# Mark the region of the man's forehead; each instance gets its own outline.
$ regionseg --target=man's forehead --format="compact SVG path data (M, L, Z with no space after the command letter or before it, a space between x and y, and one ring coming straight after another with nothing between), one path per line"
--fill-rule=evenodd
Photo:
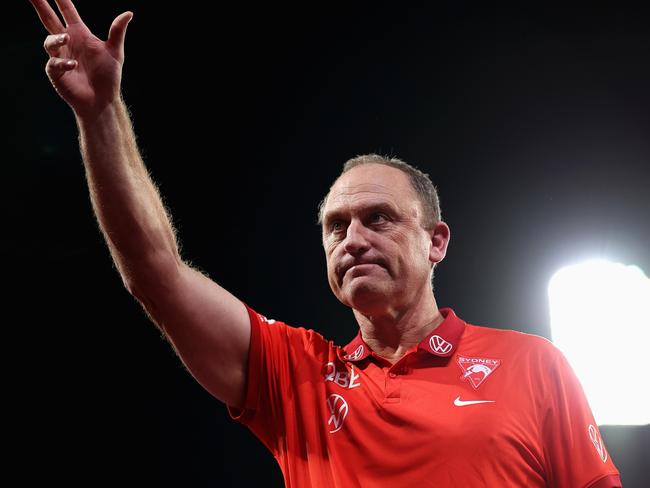
M325 205L323 215L325 219L333 215L338 215L342 212L355 211L372 208L381 208L397 210L401 206L399 201L389 193L382 191L365 191L342 192L334 194L330 194Z
M395 191L388 186L376 183L338 184L338 182L332 186L329 195L328 200L333 202L339 200L344 200L388 196L392 196Z
M386 165L374 164L365 164L353 168L343 174L335 181L330 190L330 197L340 196L349 196L362 193L391 195L411 190L410 182L408 177L403 171Z
M418 206L417 197L411 186L408 176L400 170L383 165L369 164L354 168L343 174L332 186L325 202L324 213L326 214L349 205L359 204L377 205L386 203L394 207L406 207L411 202Z

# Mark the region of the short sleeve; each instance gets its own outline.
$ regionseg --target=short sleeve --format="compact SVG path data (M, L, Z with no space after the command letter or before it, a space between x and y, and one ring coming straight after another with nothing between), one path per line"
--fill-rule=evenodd
M546 366L546 410L544 414L543 439L547 473L549 486L565 488L613 488L621 486L619 473L607 451L595 420L581 385L573 370L564 356L556 347L548 343L550 357Z
M251 333L247 373L247 379L244 404L243 408L228 407L230 416L248 427L276 457L281 448L278 444L284 437L286 416L292 414L293 385L296 381L296 364L303 363L310 349L314 333L303 328L292 327L282 322L268 319L247 306L251 325Z

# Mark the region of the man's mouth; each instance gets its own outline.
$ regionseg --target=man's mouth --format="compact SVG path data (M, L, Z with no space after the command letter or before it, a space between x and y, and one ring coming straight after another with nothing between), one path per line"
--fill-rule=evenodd
M352 263L348 266L344 267L341 277L342 278L349 274L354 276L355 275L360 275L366 272L371 270L376 267L380 267L384 266L380 263L375 261L367 261L363 262Z
M350 272L356 270L365 270L379 265L375 263L359 263L361 264L357 264L350 266L346 272Z

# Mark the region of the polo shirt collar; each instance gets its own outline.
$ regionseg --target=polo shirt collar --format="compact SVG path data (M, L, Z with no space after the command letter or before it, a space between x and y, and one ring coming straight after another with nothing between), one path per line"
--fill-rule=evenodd
M443 322L436 328L418 344L417 349L425 351L433 355L441 357L449 357L455 352L458 347L460 339L465 328L465 322L459 318L451 308L446 307L438 309L444 318ZM349 344L343 347L345 354L342 359L352 362L357 362L362 360L370 355L372 351L362 338L360 329L357 335Z

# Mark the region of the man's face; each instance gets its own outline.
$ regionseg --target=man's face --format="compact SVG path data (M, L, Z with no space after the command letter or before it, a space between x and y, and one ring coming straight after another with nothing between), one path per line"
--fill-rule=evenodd
M393 308L407 306L430 289L431 264L436 260L431 255L433 233L421 227L422 208L406 174L398 169L381 164L366 164L355 167L344 174L332 186L323 211L322 233L330 287L341 302L365 314L379 314Z

